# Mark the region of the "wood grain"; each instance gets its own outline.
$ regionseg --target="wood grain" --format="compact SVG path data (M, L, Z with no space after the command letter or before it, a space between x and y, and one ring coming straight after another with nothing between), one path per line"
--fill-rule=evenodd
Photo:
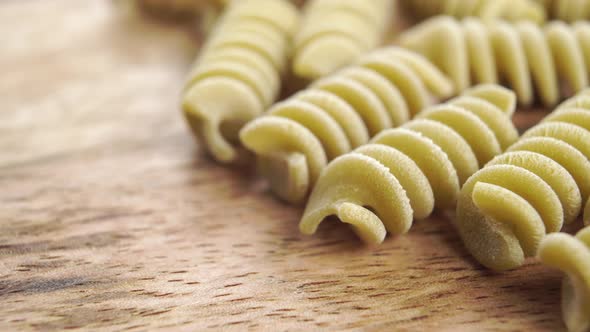
M197 47L194 38L173 28L122 16L106 1L55 0L51 1L7 1L0 3L0 67L3 73L0 79L0 278L0 331L83 329L115 331L229 329L301 330L330 329L477 331L506 330L562 331L559 303L560 273L546 268L533 261L517 271L498 274L481 269L467 254L447 217L440 215L417 223L408 235L387 239L384 245L376 248L363 247L351 231L337 222L326 223L315 237L302 237L296 229L301 210L278 203L247 169L226 169L205 158L188 132L176 107L182 80ZM542 112L520 112L516 121L522 129L537 121Z

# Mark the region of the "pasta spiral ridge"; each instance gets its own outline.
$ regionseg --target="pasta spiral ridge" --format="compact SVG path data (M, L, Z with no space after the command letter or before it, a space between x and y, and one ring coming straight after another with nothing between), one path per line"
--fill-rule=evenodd
M311 87L272 107L265 115L250 122L241 130L240 137L242 144L257 155L262 175L268 179L272 190L285 201L295 204L302 202L317 179L321 171L329 161L365 143L373 136L384 129L403 124L412 116L432 102L431 95L441 98L448 98L453 92L452 84L439 70L420 55L395 47L388 47L373 52L361 58L356 64L315 82Z
M392 15L394 0L310 0L305 4L301 28L295 38L295 53L293 61L293 71L297 76L312 80L328 75L340 68L352 63L365 53L381 44L386 31L389 27Z
M527 105L533 103L536 94L544 105L553 107L561 98L561 91L566 90L576 93L589 86L590 68L590 22L580 22L570 25L560 22L551 22L542 27L529 22L509 23L497 20L486 21L470 18L459 21L449 17L443 16L430 19L402 34L399 39L400 45L425 55L452 79L457 89L461 90L475 83L495 83L504 82L516 92L520 103Z
M571 22L581 20L586 20L590 19L590 0L535 0L538 2L543 6L544 6L550 18Z
M414 219L423 219L431 214L435 206L443 209L454 208L462 183L483 165L518 139L518 133L511 121L511 115L515 108L516 98L508 89L492 85L481 85L444 104L429 108L420 113L417 117L400 128L384 130L372 139L370 143L334 160L325 168L312 192L299 226L301 233L313 235L321 222L330 215L336 215L342 222L350 224L363 241L373 244L382 243L387 232L398 234L406 233L410 228Z
M538 3L534 0L436 0L413 0L404 2L405 6L417 16L423 18L440 15L447 15L459 18L472 16L484 19L505 19L510 21L525 20L529 20L536 23L542 23L545 19L545 9Z
M287 0L245 0L231 2L203 47L189 74L182 96L182 106L185 117L192 130L215 159L221 162L234 162L239 156L235 146L238 141L238 133L243 124L260 114L276 100L281 86L281 75L285 70L291 41L298 24L298 10Z
M566 276L563 281L562 286L562 313L564 321L569 331L576 332L582 332L590 330L590 226L588 226L577 233L576 237L563 233L559 233L551 234L545 237L540 246L538 254L539 259L546 265L557 268L565 272Z
M523 264L525 258L535 255L541 241L546 234L559 231L564 223L571 223L581 214L582 203L587 201L590 195L590 98L586 95L590 91L585 91L579 96L565 102L549 117L526 132L520 140L507 149L506 153L495 158L482 169L469 178L463 187L457 208L456 225L465 245L472 255L483 265L494 270L505 270L515 268Z

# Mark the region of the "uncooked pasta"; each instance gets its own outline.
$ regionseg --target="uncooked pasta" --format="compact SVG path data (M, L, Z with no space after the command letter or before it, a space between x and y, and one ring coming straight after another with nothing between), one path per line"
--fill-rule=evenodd
M323 77L342 67L351 64L363 54L381 44L386 31L389 27L394 7L394 0L309 0L304 7L304 14L300 30L297 34L295 40L295 52L293 62L293 71L296 75L311 80Z
M471 16L486 19L504 19L512 21L525 20L540 23L545 20L545 8L535 0L406 0L401 2L413 13L420 18L439 15L447 15L462 18Z
M521 266L526 257L534 256L543 237L547 234L561 230L563 224L571 223L581 214L583 206L590 196L590 132L588 128L587 115L590 109L581 107L588 97L582 95L565 102L546 120L527 131L520 140L508 148L508 152L495 158L468 180L462 189L457 210L456 225L467 248L480 263L489 268L497 270L504 270Z
M292 203L299 203L303 201L324 167L331 160L365 143L372 137L384 129L402 125L423 108L431 104L433 96L441 98L449 97L453 92L452 84L438 69L420 55L393 46L376 51L363 57L357 64L315 82L311 87L272 107L265 115L250 122L242 130L240 135L243 145L258 156L261 174L267 178L273 191L281 198Z
M510 119L515 106L515 95L510 91L498 86L486 85L468 91L461 96L441 105L429 108L418 114L416 118L399 128L383 130L370 143L332 161L322 173L312 192L299 226L302 233L313 234L321 222L330 215L336 215L342 222L350 224L361 239L368 243L376 244L382 242L387 232L401 234L408 231L414 219L422 219L428 217L435 207L446 209L454 207L462 185L470 175L518 139L518 134Z
M460 21L450 17L443 16L431 19L403 33L398 41L401 45L425 55L453 80L457 89L461 90L475 83L505 83L516 92L520 103L527 105L533 103L536 94L544 105L553 106L562 98L562 91L568 91L570 95L588 87L590 71L590 23L584 22L568 25L562 22L553 22L541 27L529 22L508 23L500 20L485 21L471 18Z
M232 2L212 32L199 55L188 78L182 97L182 105L186 119L194 132L213 157L220 162L233 162L239 157L236 148L238 133L243 124L260 114L277 99L281 83L281 75L285 70L291 41L298 24L298 11L292 4L283 0L246 0Z
M584 332L590 330L590 226L578 232L575 237L564 233L557 233L548 235L542 242L539 249L538 256L543 263L549 266L562 270L566 275L562 284L562 312L564 321L569 331L574 332Z

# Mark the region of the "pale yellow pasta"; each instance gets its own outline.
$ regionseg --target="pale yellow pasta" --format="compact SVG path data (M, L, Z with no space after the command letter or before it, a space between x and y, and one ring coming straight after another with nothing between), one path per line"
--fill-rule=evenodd
M541 27L529 22L508 23L497 20L486 21L470 18L460 21L450 17L443 16L431 19L403 33L398 41L401 45L425 55L453 80L457 89L463 89L475 83L505 83L515 91L521 104L533 103L535 95L539 96L540 101L547 106L554 106L561 98L562 91L576 93L589 86L590 66L590 24L582 21L571 26L561 22L553 22Z
M544 6L550 18L565 21L574 22L572 21L586 20L590 19L590 0L535 0L539 3Z
M362 240L371 244L382 243L387 232L400 235L410 229L413 219L422 219L428 217L436 206L442 209L454 208L462 184L483 165L518 139L518 134L510 119L515 105L515 96L510 90L497 86L485 85L472 90L444 104L428 108L400 128L384 130L374 137L370 143L332 161L321 174L312 192L299 226L302 233L313 234L321 222L330 215L336 215L342 222L350 224ZM498 105L508 106L513 109L501 109Z
M432 97L447 98L453 94L452 84L439 70L420 55L394 47L387 47L373 52L361 58L356 65L345 68L332 75L316 81L312 86L288 99L273 106L265 115L250 122L240 132L241 143L257 155L262 175L268 179L271 189L282 199L291 203L301 203L329 161L365 143L382 130L405 123L422 108L432 104Z
M590 225L590 199L589 199L586 205L584 212L584 224L586 225Z
M590 226L580 230L575 237L568 234L560 233L547 235L539 247L538 256L543 263L549 266L562 270L566 275L562 284L562 312L564 321L567 327L570 332L583 332L590 331Z
M298 13L296 8L287 0L242 0L231 2L215 27L194 64L190 73L182 95L182 107L186 118L193 132L200 138L207 150L216 160L227 163L236 161L240 155L237 149L239 129L247 122L261 113L276 100L281 86L281 75L285 70L293 36L298 25Z
M304 15L301 27L295 38L295 53L293 61L293 71L297 76L311 80L323 77L341 68L354 62L358 57L381 44L385 33L389 27L392 15L394 0L310 0L305 4Z
M590 196L590 136L588 116L590 112L590 104L584 104L589 98L582 95L565 102L541 123L527 131L520 140L507 149L506 153L495 158L468 180L462 189L457 209L456 225L467 248L480 263L489 268L497 270L511 269L520 266L526 257L535 255L539 245L545 234L559 231L564 223L570 223L577 219Z
M401 2L407 7L417 16L422 18L439 15L447 15L462 18L471 16L486 19L492 19L499 18L513 21L520 20L527 20L539 23L545 21L545 11L543 7L534 0L409 0Z

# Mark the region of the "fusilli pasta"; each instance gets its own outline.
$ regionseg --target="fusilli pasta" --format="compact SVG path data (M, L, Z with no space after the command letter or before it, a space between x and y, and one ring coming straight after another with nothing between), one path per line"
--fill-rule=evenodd
M185 116L192 129L216 160L223 162L234 162L238 155L234 145L237 141L238 132L242 125L259 114L277 98L281 83L281 74L285 69L291 39L297 27L298 17L297 9L286 0L246 0L232 2L215 28L196 61L190 74L183 93L182 104Z
M563 281L562 286L562 311L564 320L569 331L574 332L582 332L590 330L590 226L580 231L575 237L564 233L557 233L546 236L539 248L538 256L543 263L549 266L557 268L565 272L566 276Z
M538 23L545 21L545 11L543 7L534 0L406 0L401 2L412 11L417 16L422 18L439 15L448 15L460 18L471 16L486 19L490 19L499 18L513 21L520 20L529 20Z
M386 30L389 26L394 0L311 0L306 3L301 28L295 39L295 53L293 61L293 71L296 75L308 79L315 79L326 76L338 69L354 62L358 57L381 44Z
M560 22L553 22L541 27L529 22L508 23L496 20L486 22L481 20L471 18L460 21L444 16L430 19L402 34L399 40L401 45L425 55L453 80L457 89L461 90L474 83L491 83L506 82L517 94L519 102L526 104L532 103L535 95L534 88L543 104L553 106L560 100L562 91L567 90L575 93L587 87L589 83L590 67L590 23L582 22L570 25Z
M268 179L272 190L281 198L292 203L301 203L328 161L365 143L373 136L384 129L401 125L420 110L431 103L431 93L443 99L454 93L451 82L422 56L399 48L391 47L375 51L359 60L358 64L342 70L334 75L318 80L309 88L274 106L265 115L250 122L241 130L240 137L243 145L258 155L261 173Z
M520 266L526 257L534 255L545 234L559 231L564 223L570 223L580 215L582 204L590 197L590 135L588 117L590 108L581 108L590 99L583 94L563 103L555 112L541 123L527 131L520 140L511 146L506 153L495 158L468 180L462 190L457 209L456 225L467 248L476 259L485 266L497 270L511 269Z
M359 147L351 153L337 158L326 167L313 190L300 223L300 231L305 234L313 234L321 222L329 215L336 215L342 222L350 224L361 239L369 243L381 243L387 231L396 234L408 232L414 218L420 219L428 217L435 206L442 208L454 208L461 184L482 165L500 153L518 138L518 134L510 119L517 100L511 91L494 85L485 85L466 91L463 95L444 104L426 109L413 120L397 129L386 129L373 138L370 144Z

